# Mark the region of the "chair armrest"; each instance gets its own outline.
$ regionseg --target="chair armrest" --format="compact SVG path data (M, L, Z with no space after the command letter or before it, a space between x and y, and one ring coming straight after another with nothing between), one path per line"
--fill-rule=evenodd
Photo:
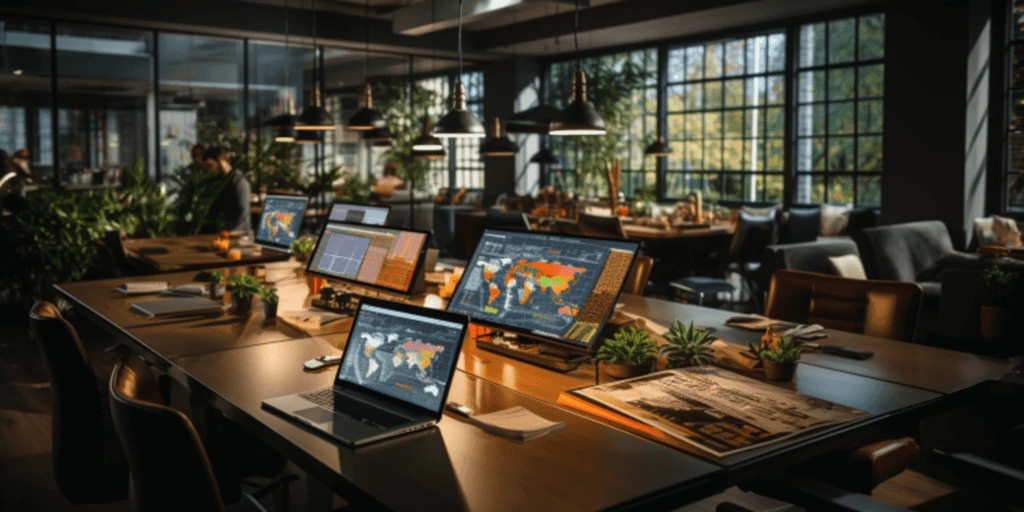
M940 450L932 450L939 464L951 470L958 476L992 491L1005 493L1005 497L1012 498L1014 503L1024 503L1024 496L1017 491L1024 482L1024 470L1020 469L986 458L966 453L947 453Z

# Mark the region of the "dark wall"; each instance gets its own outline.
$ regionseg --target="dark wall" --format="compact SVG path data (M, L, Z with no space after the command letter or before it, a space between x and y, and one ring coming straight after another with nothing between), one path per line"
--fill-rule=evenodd
M485 67L484 100L485 119L481 120L487 128L490 136L495 115L505 119L515 111L515 102L520 93L529 87L536 81L540 71L539 60L521 57L514 60L510 59L490 63ZM485 170L485 195L492 200L502 192L514 195L516 187L516 179L526 166L530 155L523 149L514 158L502 157L484 158ZM521 110L533 105L520 105Z
M884 164L882 180L883 205L881 222L886 224L935 219L944 220L958 246L965 244L965 170L968 82L967 76L969 48L972 42L969 36L968 1L928 2L926 8L919 2L892 2L886 10L886 38Z

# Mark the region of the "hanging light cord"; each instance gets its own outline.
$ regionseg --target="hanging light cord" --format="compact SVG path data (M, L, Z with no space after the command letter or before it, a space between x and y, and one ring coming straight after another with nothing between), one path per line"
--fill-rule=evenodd
M285 84L286 90L290 83L289 47L289 9L288 0L284 0L285 16L285 53L284 57L285 71ZM290 113L289 105L286 104L286 113ZM289 101L286 97L286 103ZM290 96L289 92L288 96Z
M581 67L578 38L579 20L579 16L580 0L576 0L575 4L574 19L574 39L576 62L576 68L578 71Z
M368 36L369 14L369 10L370 4L369 0L366 0L365 4L364 15L365 18L364 23L364 44L365 48L364 57L364 80L368 81L368 63L369 49Z
M320 72L318 64L317 51L318 51L317 44L317 11L315 5L316 0L312 0L311 4L313 19L313 28L312 32L313 38L313 50L314 72L314 77L313 75L314 82L313 87L318 89L319 73Z
M458 36L458 48L459 70L458 82L461 83L463 72L463 49L462 42L463 20L463 0L459 0Z

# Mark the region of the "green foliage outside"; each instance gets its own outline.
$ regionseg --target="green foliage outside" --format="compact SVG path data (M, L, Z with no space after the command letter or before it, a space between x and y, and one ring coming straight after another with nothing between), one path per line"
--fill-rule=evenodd
M613 338L605 341L599 349L596 355L597 359L609 363L625 363L639 366L652 363L656 354L656 342L644 329L630 328L624 328L617 331Z
M428 109L438 101L436 92L414 85L411 92L408 84L393 84L389 85L377 84L374 88L374 96L377 106L388 121L392 136L392 148L383 154L384 162L398 164L397 176L407 181L411 179L417 191L427 191L427 175L430 168L428 160L412 158L413 141L420 135L424 116L429 116Z

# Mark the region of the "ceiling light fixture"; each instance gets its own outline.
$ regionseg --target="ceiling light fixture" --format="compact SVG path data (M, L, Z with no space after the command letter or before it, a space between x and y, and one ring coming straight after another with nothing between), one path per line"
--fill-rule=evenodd
M541 165L555 165L560 163L558 159L550 149L546 147L543 147L530 158L530 163L533 163Z
M428 117L425 116L423 120L423 128L420 135L415 140L414 138L412 149L414 151L426 152L435 151L443 151L444 149L442 141L437 137L433 136L431 132L431 123Z
M369 47L368 38L369 4L369 0L366 0L364 13L365 17L363 25L364 27L364 43L365 47L364 58L364 75L365 85L362 98L361 108L355 112L349 120L348 125L348 129L355 131L366 131L386 128L387 124L386 120L381 112L373 108L372 87L369 81L368 69Z
M317 44L316 9L315 0L312 0L313 28L312 32L313 38L313 79L312 98L310 104L301 114L295 129L301 131L326 131L335 130L334 118L321 105L321 93L319 85L320 76L322 73L317 56L318 50Z
M319 144L321 141L321 132L312 130L297 131L294 137L294 144L309 145Z
M285 14L285 40L284 57L286 97L285 102L285 112L268 120L266 126L277 128L273 141L280 143L291 143L295 142L295 130L297 122L297 118L294 114L294 107L290 90L287 89L290 86L289 39L290 30L289 25L289 8L287 0L284 1Z
M657 139L645 148L645 155L659 157L668 156L671 154L671 150L664 140L663 136L658 136Z
M487 157L504 157L513 156L519 151L519 146L503 133L502 126L500 118L496 117L494 121L493 133L491 137L485 140L481 146L481 155Z
M463 0L459 0L458 43L458 73L455 86L452 95L452 108L436 125L433 132L435 136L442 138L482 138L486 135L484 127L466 108L466 94L465 87L462 81L463 71L462 29L463 25Z
M576 69L573 76L572 88L573 88L571 103L560 112L550 124L550 135L606 135L606 124L596 110L593 104L586 99L586 76L581 67L578 39L580 1L576 0L574 18L574 38L576 58Z
M366 131L363 132L363 140L369 142L391 142L393 137L389 128L385 127L386 128L378 128Z

